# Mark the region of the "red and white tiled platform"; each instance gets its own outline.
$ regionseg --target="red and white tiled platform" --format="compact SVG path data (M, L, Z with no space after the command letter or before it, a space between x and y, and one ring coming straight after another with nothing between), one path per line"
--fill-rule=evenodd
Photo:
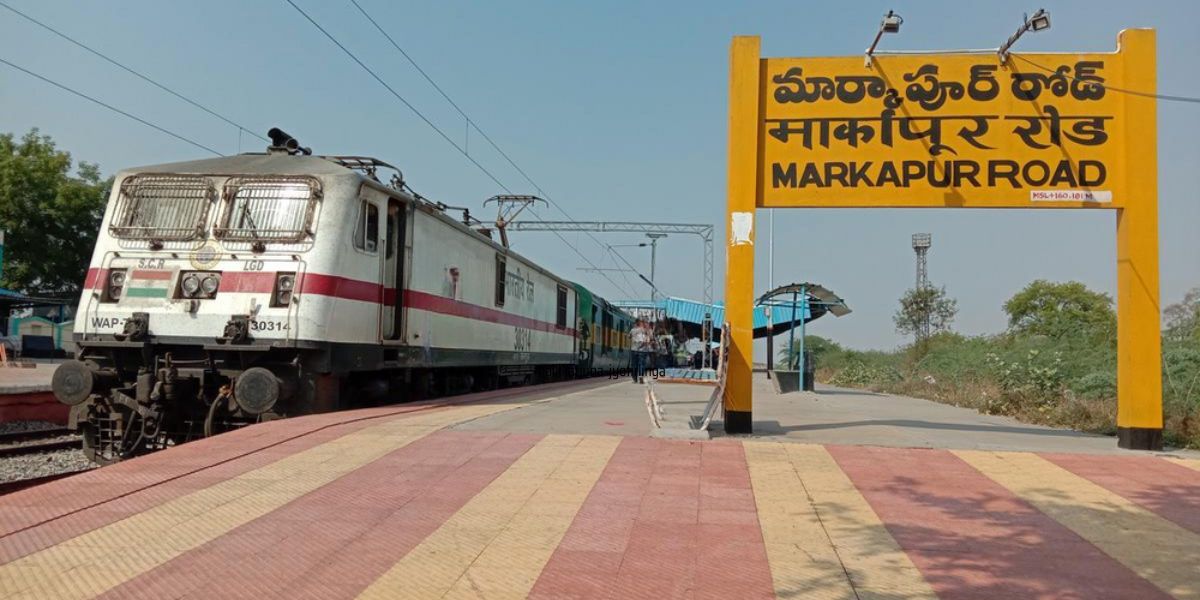
M1200 460L1138 455L1087 455L827 445L756 439L691 442L618 435L511 432L451 428L528 405L519 395L486 403L400 406L271 422L0 497L0 598L656 598L1200 598Z

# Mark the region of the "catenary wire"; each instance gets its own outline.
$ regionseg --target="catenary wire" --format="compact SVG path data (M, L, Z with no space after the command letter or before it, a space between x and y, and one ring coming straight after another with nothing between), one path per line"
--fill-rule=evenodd
M419 65L378 23L356 0L349 0L354 6L425 79L460 115L470 123L470 119L466 114L449 96Z
M160 89L217 118L232 126L253 136L263 141L270 141L264 137L255 133L246 127L170 88L160 83L146 75L112 58L60 31L14 8L5 2L0 1L0 6L14 13L32 23L77 46Z
M545 199L570 221L574 223L579 223L556 201L489 136L431 77L379 24L356 0L349 0L353 5L388 41L422 76L465 120L469 129L473 129L515 170L531 185L536 189L541 197ZM607 249L606 245L590 231L582 231L602 249ZM624 264L644 279L645 276L632 265L624 256L617 254ZM536 212L531 210L535 217L541 218Z
M300 14L381 85L386 89L398 100L408 108L497 185L511 195L513 191L473 157L468 154L463 147L458 144L385 81L328 31L307 13L291 0L283 0ZM595 264L581 251L569 242L558 232L554 232L558 238L571 248L586 262L595 269ZM628 293L630 293L606 275L606 279L616 288Z
M57 82L2 58L0 58L0 62L8 66L51 85L92 102L161 132L218 156L224 156L223 154L198 142L141 118L67 86Z
M496 184L510 193L512 193L502 182L485 167L464 151L465 150L379 76L353 53L292 0L283 0L299 13L373 78L397 99L414 113L448 143L462 154Z
M584 253L566 239L561 232L552 230L556 237L582 258L588 265L594 269L600 268ZM631 297L634 295L629 289L619 284L603 271L597 270L599 274L617 289ZM532 207L528 207L531 213L540 220L542 219Z
M625 283L633 288L634 285L627 275L627 270L621 269L619 273ZM615 254L616 250L610 244L607 249L611 253ZM615 266L613 267L621 267L614 258L611 263Z
M1191 103L1195 103L1200 104L1200 97L1194 97L1153 93L1115 87L1102 82L1088 81L1081 80L1071 75L1065 75L1074 81L1096 86L1110 91L1127 94L1135 96L1145 97L1168 101ZM1022 55L1013 53L1009 55L1039 69L1052 73L1056 73L1056 70L1049 68L1029 59Z

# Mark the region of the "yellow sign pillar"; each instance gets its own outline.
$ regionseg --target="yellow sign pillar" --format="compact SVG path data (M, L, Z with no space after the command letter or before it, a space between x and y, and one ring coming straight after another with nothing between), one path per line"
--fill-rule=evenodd
M760 75L760 43L758 37L741 36L734 39L731 54L730 105L729 139L728 143L727 246L725 318L722 333L726 338L728 358L727 382L724 391L724 425L726 433L750 433L752 429L752 371L755 219L759 164L758 130Z
M731 51L726 310L729 362L724 401L726 432L743 433L752 430L751 362L755 207L1113 209L1117 215L1118 259L1118 443L1125 448L1161 448L1161 359L1158 290L1155 34L1153 30L1122 31L1116 53L1013 54L1005 63L991 53L874 56L865 65L862 56L823 58L760 58L758 37L735 37Z
M1134 188L1129 202L1116 212L1117 229L1118 405L1118 436L1120 447L1136 449L1162 449L1161 309L1159 299L1159 255L1157 187L1156 99L1142 95L1126 95L1125 111L1135 132L1126 142L1125 163ZM1156 63L1155 32L1151 30L1124 31L1121 40L1121 54L1125 55L1125 89L1153 92L1156 88Z

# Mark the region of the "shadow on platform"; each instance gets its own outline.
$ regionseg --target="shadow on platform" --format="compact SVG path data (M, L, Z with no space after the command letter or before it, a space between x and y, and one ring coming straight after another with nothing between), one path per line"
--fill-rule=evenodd
M1067 437L1107 437L1096 434L1091 434L1074 431L1032 427L953 423L905 419L866 419L866 420L790 425L786 426L775 420L754 421L753 425L755 433L760 435L783 434L794 432L813 431L876 426L990 433L1001 433Z

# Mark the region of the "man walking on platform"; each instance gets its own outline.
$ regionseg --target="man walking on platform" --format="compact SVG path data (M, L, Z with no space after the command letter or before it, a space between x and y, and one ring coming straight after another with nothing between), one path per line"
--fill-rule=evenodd
M653 332L644 319L638 319L631 332L631 340L632 376L635 383L642 382L646 366L652 355L653 349Z

